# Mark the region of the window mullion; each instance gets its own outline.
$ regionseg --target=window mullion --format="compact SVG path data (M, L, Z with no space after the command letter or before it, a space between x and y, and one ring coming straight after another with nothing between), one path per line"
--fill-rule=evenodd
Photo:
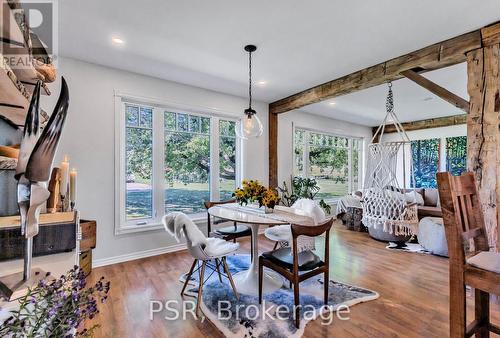
M210 127L210 171L209 175L210 179L209 186L210 184L210 199L213 201L218 201L220 198L220 185L219 174L220 166L219 161L220 144L219 136L220 138L219 125L219 117L212 117Z
M350 194L353 190L353 184L352 180L353 176L352 169L352 155L353 143L351 138L348 138L348 179L347 177L348 183L348 191Z
M165 181L163 176L165 159L164 122L164 115L161 108L155 107L153 111L153 189L154 198L153 198L155 221L159 221L166 211L164 206L165 200Z
M309 131L305 131L304 138L303 137L304 146L303 144L304 149L303 154L304 175L305 179L309 177L310 164L309 162L310 140L310 133Z

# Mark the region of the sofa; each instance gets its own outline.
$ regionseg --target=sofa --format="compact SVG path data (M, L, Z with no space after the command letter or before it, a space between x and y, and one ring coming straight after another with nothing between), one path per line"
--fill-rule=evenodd
M442 217L442 213L439 201L438 189L432 188L418 188L414 190L422 196L424 201L424 205L418 205L418 216L419 220L425 217Z
M405 189L404 192L409 192L414 190L422 196L424 204L417 207L418 211L418 219L420 220L426 217L442 217L441 208L439 204L439 198L438 189L432 188L419 188L415 189ZM409 240L410 236L396 236L392 234L384 232L383 229L379 229L369 228L368 230L371 237L378 240L383 241L400 242ZM347 215L347 213L352 212L352 208L344 208L344 210L338 210L337 218L342 219L345 225L348 219L352 218L356 215ZM361 192L355 192L355 195L361 198Z

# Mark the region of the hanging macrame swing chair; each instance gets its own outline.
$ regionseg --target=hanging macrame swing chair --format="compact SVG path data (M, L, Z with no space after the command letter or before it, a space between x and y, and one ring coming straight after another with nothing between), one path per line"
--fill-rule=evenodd
M363 208L363 224L368 227L372 227L376 229L382 228L384 232L387 232L396 236L410 236L416 233L418 225L417 203L415 193L408 192L407 177L413 182L412 186L415 186L414 182L413 167L411 152L411 142L394 112L394 101L392 87L392 83L389 84L386 106L386 116L374 135L368 147L367 166L367 172L364 183L362 204ZM382 142L386 124L394 124L401 141ZM398 181L398 175L402 171L402 186ZM398 164L399 159L402 163ZM374 143L378 138L378 142Z

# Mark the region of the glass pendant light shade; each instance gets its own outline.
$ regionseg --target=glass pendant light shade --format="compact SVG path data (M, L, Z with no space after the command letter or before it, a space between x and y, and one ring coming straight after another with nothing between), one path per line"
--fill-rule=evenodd
M243 49L249 53L249 85L248 89L249 93L249 104L248 108L244 112L244 117L240 118L239 125L236 129L236 134L238 138L245 139L257 138L263 134L263 126L260 120L257 116L257 112L252 108L252 52L256 51L257 47L253 45L248 45Z
M242 118L240 120L239 126L236 130L236 134L238 138L246 139L255 138L261 136L263 133L263 126L260 120L257 116L255 112L247 114Z

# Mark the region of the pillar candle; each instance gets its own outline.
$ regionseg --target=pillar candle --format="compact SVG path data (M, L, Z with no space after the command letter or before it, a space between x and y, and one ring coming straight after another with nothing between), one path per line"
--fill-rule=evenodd
M60 194L64 196L66 195L67 191L68 180L69 168L69 160L67 155L65 155L63 160L60 165L61 173L61 177Z
M71 202L75 202L76 200L77 182L77 173L76 169L73 168L70 173L69 183L70 187L70 200Z

